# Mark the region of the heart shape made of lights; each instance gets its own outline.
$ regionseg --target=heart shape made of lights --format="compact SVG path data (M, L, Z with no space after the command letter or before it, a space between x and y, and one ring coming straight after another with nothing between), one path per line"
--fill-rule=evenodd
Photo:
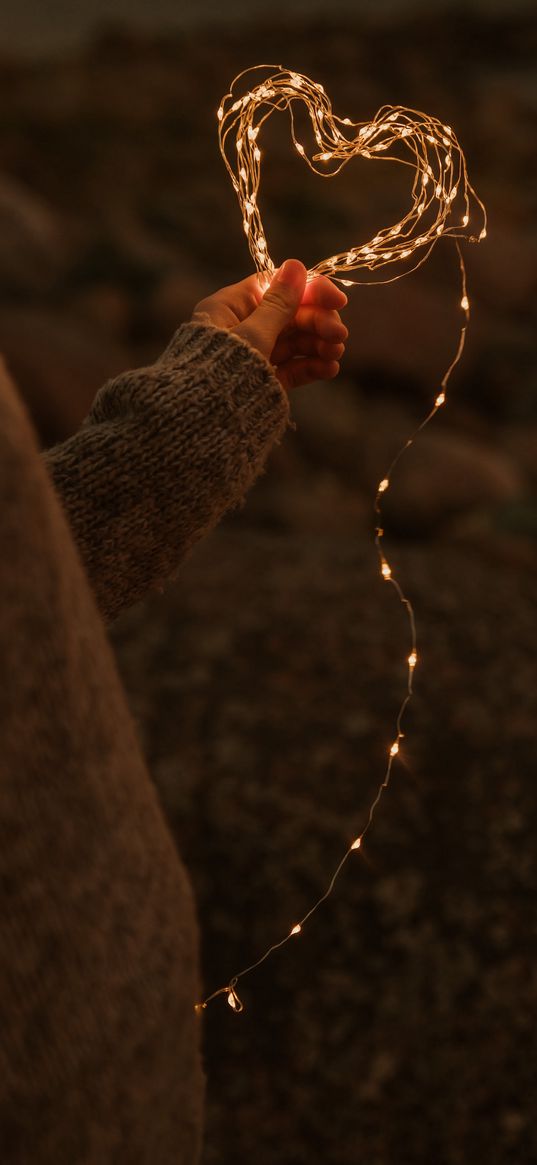
M266 287L276 269L269 253L258 204L261 173L261 151L257 142L261 126L274 110L289 109L294 147L315 173L331 178L353 157L390 159L413 168L412 205L405 216L369 241L321 261L308 271L309 279L323 273L348 287L360 282L391 282L421 265L440 238L451 235L457 248L461 273L461 308L463 313L457 350L440 383L432 408L394 457L390 467L378 485L374 503L376 519L375 541L381 576L394 587L407 612L411 637L407 665L407 688L397 716L397 734L389 748L385 773L360 834L350 842L324 893L280 941L272 943L262 955L194 1008L200 1016L210 1001L224 994L235 1013L244 1008L235 988L239 980L250 974L302 930L304 925L331 894L341 870L352 853L360 850L390 777L403 738L402 719L413 692L413 676L418 659L414 607L401 588L384 553L381 499L390 485L391 475L401 457L446 400L446 385L463 352L470 311L460 238L476 242L486 236L486 211L469 182L464 156L452 128L421 112L400 107L383 106L370 122L356 123L335 116L323 86L281 66L260 65L238 74L218 110L220 149L242 208L244 229L261 285ZM319 151L310 158L303 144L296 139L292 104L297 100L305 103ZM339 274L364 269L373 272L395 262L403 268L388 279L343 280ZM472 201L481 209L482 223L479 234L470 231ZM231 160L227 155L233 129L236 135ZM236 94L242 81L247 93ZM260 70L269 73L260 80ZM329 171L327 163L336 163Z
M220 149L242 209L244 233L261 282L268 283L276 268L270 256L258 202L261 179L261 151L257 140L264 121L276 110L289 109L293 146L314 173L326 178L334 176L354 157L395 161L414 169L411 208L399 221L377 233L374 238L321 261L308 270L308 277L324 274L349 287L358 282L388 282L414 270L425 261L438 240L446 235L475 242L486 236L486 210L469 182L465 158L452 128L427 114L399 106L384 105L369 122L357 122L335 116L323 86L296 72L279 66L261 65L247 69L236 77L218 110ZM303 144L296 139L293 102L305 103L318 149L310 158ZM396 262L405 268L389 279L338 279L339 274L367 268L371 273ZM474 202L480 210L483 222L477 235L469 226ZM247 92L237 95L245 86Z

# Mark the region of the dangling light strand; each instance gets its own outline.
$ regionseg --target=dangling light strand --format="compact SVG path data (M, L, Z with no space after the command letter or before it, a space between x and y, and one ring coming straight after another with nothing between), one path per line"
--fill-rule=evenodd
M400 753L404 715L413 694L413 679L418 660L415 616L411 602L404 593L384 553L381 500L390 487L392 474L402 456L446 401L447 384L463 353L470 313L465 264L458 239L477 242L487 237L485 207L469 183L465 159L452 128L421 112L400 107L382 106L371 123L357 123L335 116L323 87L302 75L279 66L260 65L244 71L236 77L217 112L220 149L242 209L244 230L263 290L276 270L269 253L258 206L261 152L257 143L260 128L273 111L289 109L293 147L313 171L323 177L335 176L352 157L379 157L415 168L410 211L392 227L381 230L369 243L354 246L309 268L308 279L324 273L346 287L365 282L391 282L423 265L439 238L454 237L461 279L460 305L463 315L456 352L442 379L432 407L395 456L377 488L374 504L376 518L375 539L381 578L392 585L407 614L410 634L406 691L396 719L396 736L387 750L387 766L361 833L348 845L323 894L281 940L271 945L259 959L232 977L229 982L194 1007L200 1015L211 1000L223 994L236 1014L244 1007L235 989L238 981L258 968L277 950L301 933L306 923L330 895L350 854L360 850L391 777L393 764ZM306 105L319 151L310 158L295 134L293 102L299 100ZM386 280L338 279L338 273L366 269L372 272L391 263L403 263L405 268ZM482 225L478 235L468 231L472 198L482 214ZM256 75L258 82L241 97L236 96L237 84ZM235 155L230 162L228 137L235 130ZM454 202L463 199L464 215L455 216ZM386 152L402 144L405 156ZM428 211L431 220L425 229L421 220ZM421 250L412 267L406 260ZM259 82L260 70L270 74ZM349 138L338 127L353 131Z

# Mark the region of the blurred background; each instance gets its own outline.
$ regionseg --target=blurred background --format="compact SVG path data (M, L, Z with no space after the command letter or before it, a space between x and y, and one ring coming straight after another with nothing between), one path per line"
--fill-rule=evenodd
M238 1019L218 1000L204 1016L208 1086L205 1165L257 1160L260 1165L482 1165L533 1165L537 1160L535 1011L537 999L535 724L537 513L537 24L533 3L500 0L261 3L153 0L3 0L0 16L0 345L45 446L75 431L104 379L154 359L200 298L251 271L237 204L216 143L216 108L238 70L265 61L294 68L323 83L339 115L365 121L385 102L422 109L453 126L465 151L471 180L489 212L488 239L465 250L473 312L465 357L452 382L448 404L398 468L385 503L389 556L416 608L421 660L403 755L363 853L345 868L333 897L298 940L243 983L246 1012ZM118 659L164 808L193 878L199 905L207 991L215 989L281 937L323 891L349 840L361 827L380 780L404 684L408 626L395 596L380 585L371 538L373 491L392 457L430 405L458 340L460 294L455 249L446 241L419 272L388 287L352 289L344 318L351 333L339 380L298 390L291 401L296 430L289 431L245 504L195 553L166 595L125 615L113 632ZM367 238L406 208L408 192L390 169L358 161L331 183L318 182L291 151L285 114L267 131L262 206L272 257L297 256L308 264Z

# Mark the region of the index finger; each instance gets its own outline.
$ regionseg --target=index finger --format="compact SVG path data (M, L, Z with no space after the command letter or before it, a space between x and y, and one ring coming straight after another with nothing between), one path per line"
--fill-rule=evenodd
M348 301L346 294L333 283L327 276L322 275L316 277L306 284L306 288L301 303L304 305L312 305L319 307L330 309L340 309L346 305Z

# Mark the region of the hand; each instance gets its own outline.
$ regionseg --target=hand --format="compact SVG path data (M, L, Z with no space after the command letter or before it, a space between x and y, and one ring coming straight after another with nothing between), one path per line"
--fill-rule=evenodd
M306 284L306 267L297 260L287 260L275 275L265 295L261 290L257 275L252 275L237 283L224 288L197 304L193 314L193 320L205 314L215 326L230 330L249 343L273 364L276 375L285 390L320 379L328 380L337 376L348 332L338 313L347 303L347 297L326 276L320 276Z

